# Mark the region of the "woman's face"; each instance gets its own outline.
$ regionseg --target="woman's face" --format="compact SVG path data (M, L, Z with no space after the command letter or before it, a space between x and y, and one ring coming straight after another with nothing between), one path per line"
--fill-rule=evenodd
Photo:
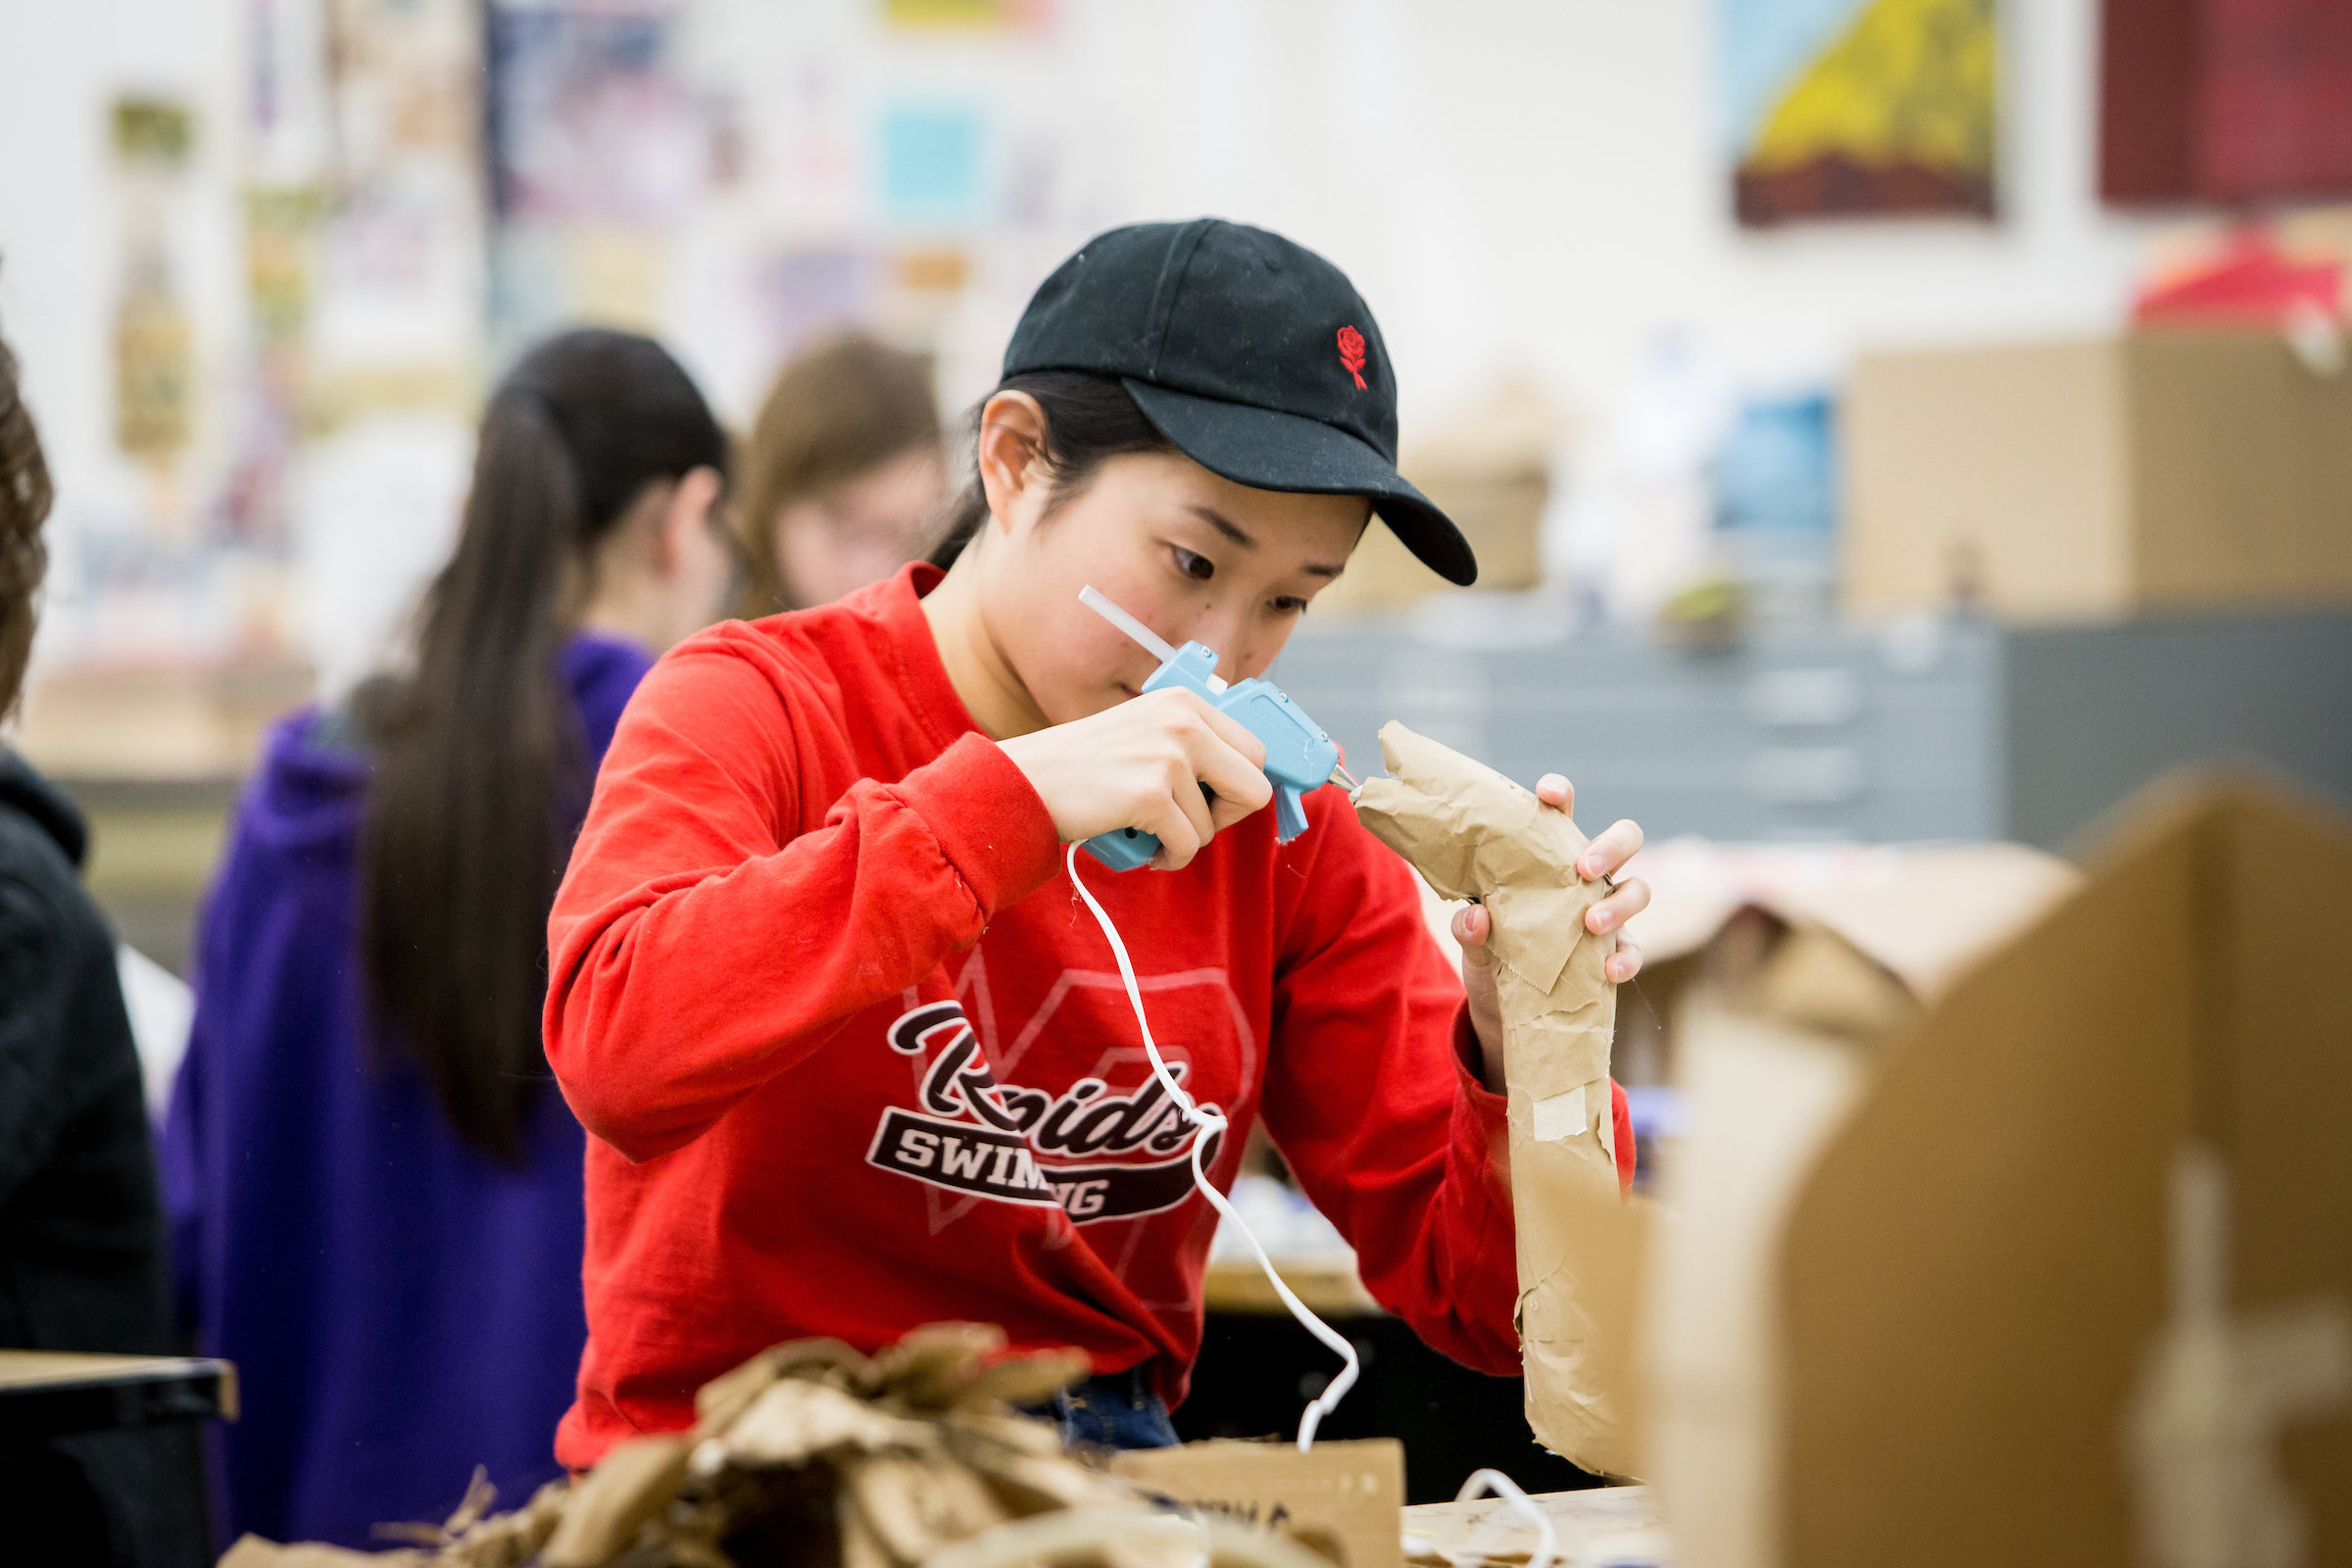
M1082 490L1045 516L1050 486L1030 486L992 530L983 564L990 579L982 600L991 635L1050 723L1063 723L1101 711L1136 694L1158 666L1153 657L1080 603L1079 590L1090 584L1175 646L1197 640L1219 654L1218 674L1230 682L1261 674L1272 664L1310 600L1338 576L1369 520L1364 498L1263 492L1221 478L1186 457L1172 454L1131 454L1107 461Z
M944 459L935 448L921 445L821 494L785 505L772 521L772 541L781 580L793 603L804 607L824 604L890 575L922 552L929 542L927 531L945 490Z

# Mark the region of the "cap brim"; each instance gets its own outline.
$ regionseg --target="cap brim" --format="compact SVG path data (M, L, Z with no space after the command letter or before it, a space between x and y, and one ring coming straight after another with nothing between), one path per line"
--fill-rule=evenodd
M1151 423L1183 453L1221 477L1251 487L1282 492L1363 495L1396 537L1422 563L1453 585L1470 586L1478 574L1474 554L1458 527L1374 449L1344 431L1303 416L1174 391L1130 377L1121 381Z

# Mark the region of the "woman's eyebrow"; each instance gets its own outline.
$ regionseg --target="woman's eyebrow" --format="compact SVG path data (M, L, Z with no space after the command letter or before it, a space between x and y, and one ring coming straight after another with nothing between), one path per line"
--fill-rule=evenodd
M1189 505L1187 510L1208 523L1235 545L1248 550L1255 550L1260 547L1257 540L1214 509L1203 504L1194 503Z
M1260 547L1256 539L1214 509L1203 504L1192 503L1187 510L1213 527L1231 542L1244 549L1253 551ZM1306 575L1336 579L1344 570L1344 564L1317 564L1309 563L1298 569Z

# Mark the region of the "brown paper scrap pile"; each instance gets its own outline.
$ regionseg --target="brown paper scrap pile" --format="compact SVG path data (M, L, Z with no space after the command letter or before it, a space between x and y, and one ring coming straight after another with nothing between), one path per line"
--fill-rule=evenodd
M1638 1282L1641 1213L1619 1201L1609 1063L1616 997L1603 969L1615 938L1587 933L1583 916L1609 889L1579 877L1574 864L1588 842L1568 816L1490 768L1393 722L1380 731L1384 760L1394 777L1367 779L1355 800L1360 819L1448 899L1479 899L1489 910L1502 1022L1519 1286L1518 1313L1531 1427L1544 1444L1586 1469L1615 1475L1634 1474L1632 1334Z
M694 1430L628 1440L577 1483L552 1482L515 1512L486 1517L490 1488L481 1484L446 1525L407 1528L416 1546L375 1555L317 1544L278 1546L248 1535L222 1558L220 1568L984 1568L1038 1559L1103 1568L1182 1568L1201 1560L1204 1529L1213 1559L1257 1568L1331 1568L1295 1543L1220 1521L1204 1526L1160 1511L1126 1485L1066 1455L1055 1425L1020 1414L1087 1373L1086 1356L1072 1350L1006 1356L1004 1334L996 1327L947 1323L920 1330L872 1358L833 1339L779 1345L702 1388Z

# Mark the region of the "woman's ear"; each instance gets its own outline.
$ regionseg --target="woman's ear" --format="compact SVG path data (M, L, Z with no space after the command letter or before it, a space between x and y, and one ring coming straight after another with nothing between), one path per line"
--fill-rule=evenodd
M717 524L711 514L724 486L719 474L710 466L697 466L673 484L661 509L657 545L658 564L663 575L675 575L690 563L699 563L709 554Z
M1042 408L1028 393L999 392L984 405L977 447L977 466L994 523L1009 532L1015 520L1039 510L1046 491L1047 421Z

